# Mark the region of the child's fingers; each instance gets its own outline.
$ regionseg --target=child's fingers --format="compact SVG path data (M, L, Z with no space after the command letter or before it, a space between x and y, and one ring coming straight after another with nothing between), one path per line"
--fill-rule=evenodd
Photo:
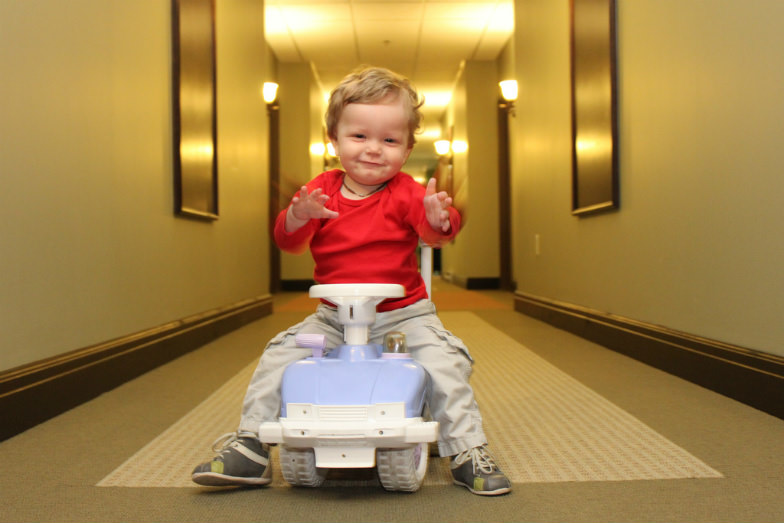
M425 195L428 196L432 195L436 193L436 179L431 177L426 187L426 191Z

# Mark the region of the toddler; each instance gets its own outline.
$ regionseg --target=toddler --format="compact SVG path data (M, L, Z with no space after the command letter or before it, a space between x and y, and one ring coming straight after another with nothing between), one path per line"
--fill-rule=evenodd
M420 240L435 247L455 237L462 221L447 192L437 192L434 178L424 188L401 170L412 150L421 119L421 99L407 79L383 68L363 68L347 76L331 94L327 112L327 132L344 170L325 171L301 188L275 222L274 239L282 250L299 253L309 249L315 261L314 280L321 284L350 283L396 283L405 286L405 297L387 299L378 305L376 323L370 327L369 342L380 344L385 333L392 330L405 332L411 356L425 368L431 378L426 398L432 418L439 423L438 449L441 456L449 456L453 482L483 496L509 493L511 485L487 449L480 413L468 382L473 362L464 343L444 328L427 293L417 265L416 249ZM338 321L337 308L323 301L314 314L273 338L266 347L246 393L239 430L216 441L216 457L194 469L192 479L200 485L267 485L271 480L269 446L258 441L258 429L261 422L278 420L280 408L280 389L283 370L290 363L311 355L311 350L296 347L294 337L300 333L326 335L329 347L343 344L343 327Z

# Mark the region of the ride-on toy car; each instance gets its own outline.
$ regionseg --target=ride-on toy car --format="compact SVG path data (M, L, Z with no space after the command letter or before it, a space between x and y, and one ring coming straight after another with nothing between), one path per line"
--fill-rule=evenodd
M281 391L281 414L278 422L265 422L260 425L259 437L262 442L280 444L279 457L283 478L292 485L313 487L322 485L330 468L376 468L380 482L386 490L417 491L424 480L428 458L428 443L436 440L438 423L423 420L427 372L408 355L404 333L392 332L385 335L383 347L368 343L368 330L375 320L376 306L386 298L404 296L404 287L392 284L334 284L311 286L310 297L326 299L338 307L339 320L344 326L344 343L325 353L325 337L318 335L298 335L297 345L313 349L312 356L289 365L284 373Z

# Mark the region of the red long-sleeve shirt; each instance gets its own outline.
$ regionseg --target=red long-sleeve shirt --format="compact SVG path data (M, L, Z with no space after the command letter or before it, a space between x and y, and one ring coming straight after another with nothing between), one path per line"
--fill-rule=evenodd
M330 199L324 206L339 213L339 218L311 220L304 226L290 234L285 231L285 220L288 208L282 211L275 222L274 237L277 244L285 252L302 253L309 247L315 262L314 280L321 284L346 283L398 283L406 288L406 297L388 299L377 307L380 312L398 309L427 297L425 286L418 270L416 250L420 238L426 243L437 246L454 238L460 228L461 219L456 209L450 208L450 232L445 234L432 228L427 221L423 201L426 189L409 175L401 172L394 176L383 190L364 199L352 200L343 196L340 191L344 174L341 170L332 170L321 174L307 184L308 193L320 187Z

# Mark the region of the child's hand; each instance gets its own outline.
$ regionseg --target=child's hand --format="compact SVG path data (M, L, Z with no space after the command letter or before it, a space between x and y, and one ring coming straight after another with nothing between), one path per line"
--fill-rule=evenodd
M451 224L449 219L450 215L448 210L452 203L452 199L446 191L436 192L436 178L431 178L428 183L424 199L424 205L427 219L432 228L446 233L450 231Z
M309 194L306 186L302 186L299 193L292 198L292 203L286 217L285 228L287 232L291 233L303 226L311 219L316 219L327 218L331 219L339 216L338 212L328 209L324 206L329 199L329 196L323 194L322 188L318 188Z

